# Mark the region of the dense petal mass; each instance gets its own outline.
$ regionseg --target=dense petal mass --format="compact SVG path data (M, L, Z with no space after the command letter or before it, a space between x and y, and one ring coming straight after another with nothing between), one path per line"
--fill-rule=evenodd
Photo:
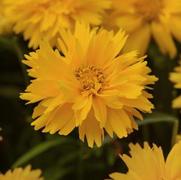
M170 73L170 80L174 83L174 87L177 89L181 89L181 62L180 65L176 67L174 72ZM173 108L179 108L180 110L181 106L181 96L178 96L178 97L174 99L172 104Z
M39 102L38 106L34 109L33 117L35 120L32 124L36 130L40 129L44 132L48 132L52 134L57 132L62 135L68 135L74 128L78 127L80 139L84 141L86 139L90 148L95 144L101 146L104 136L104 130L112 137L114 133L120 138L125 137L134 130L138 128L135 119L142 119L141 111L150 113L153 108L152 103L148 100L153 97L147 92L147 88L150 84L154 84L157 78L148 74L152 71L147 66L147 62L143 58L138 58L136 52L123 53L121 52L126 41L125 33L121 30L116 33L102 29L95 28L91 29L90 26L81 23L77 23L74 31L61 29L58 50L53 50L47 42L42 42L40 49L25 56L24 63L30 67L28 71L30 76L34 78L31 83L21 95L22 99L27 100L31 103Z
M5 174L0 174L0 180L44 180L42 179L44 178L40 177L41 173L41 170L37 169L38 170L31 170L31 166L27 166L27 167L23 169L21 168L15 168L17 169L7 171Z
M102 20L101 14L105 11L104 10L110 7L110 0L75 0L77 1L71 0L25 0L27 1L21 0L14 1L12 0L6 0L8 6L7 15L9 19L14 25L14 31L17 33L23 33L26 40L30 40L29 47L37 48L40 43L42 38L46 38L50 43L53 47L56 43L57 35L60 28L73 28L76 20L89 24L94 25L99 25Z
M181 161L180 157L181 147L181 142L179 142L173 147L168 156L166 162L165 162L163 154L162 149L153 144L152 148L146 143L144 143L143 149L140 145L136 144L136 145L131 144L130 147L130 156L126 155L121 155L121 158L127 166L129 171L125 174L120 173L116 172L111 174L110 177L115 180L180 180L181 178Z
M129 0L125 1L119 0L112 0L113 4L112 9L108 11L109 15L105 15L103 25L110 29L111 28L115 29L120 27L123 28L130 34L125 51L134 49L136 45L140 53L142 56L146 52L149 44L152 37L158 45L160 49L163 54L168 54L173 59L176 55L177 51L174 42L173 38L178 39L176 40L181 41L181 37L180 33L181 29L180 22L181 24L181 1L179 0Z

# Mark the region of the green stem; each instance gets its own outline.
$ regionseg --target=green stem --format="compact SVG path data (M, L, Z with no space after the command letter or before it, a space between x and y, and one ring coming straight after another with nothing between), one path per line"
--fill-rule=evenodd
M48 150L49 150L49 149L62 144L68 141L66 139L58 138L59 139L44 142L34 147L18 159L12 166L12 168L16 168L17 167L25 164L32 159Z
M16 54L20 65L24 80L26 86L27 84L28 86L29 80L29 76L28 78L26 67L22 62L22 61L24 57L24 52L22 50L22 48L21 48L17 38L15 37L16 38L12 39L12 43L13 49Z
M163 114L159 114L161 113L157 114L157 116L154 116L146 118L144 121L140 121L139 120L138 125L143 126L141 125L146 125L160 122L171 123L173 124L172 136L171 143L172 147L175 144L176 136L178 132L179 126L179 122L177 118L175 117Z
M5 47L9 50L7 51L11 51L16 54L18 60L21 68L24 80L26 84L26 86L29 82L29 78L26 71L26 66L21 62L23 59L24 55L24 51L23 51L21 46L20 45L17 37L3 38L2 36L0 39L0 43Z

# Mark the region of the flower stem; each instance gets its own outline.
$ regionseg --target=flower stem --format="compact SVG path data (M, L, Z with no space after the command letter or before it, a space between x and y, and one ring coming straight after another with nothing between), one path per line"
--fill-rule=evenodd
M139 126L146 125L150 124L163 122L168 123L172 123L173 125L172 135L171 142L172 147L175 144L176 140L176 136L178 132L179 126L179 121L176 117L161 113L155 113L149 117L145 118L144 121L139 121L138 124Z
M26 153L21 156L12 166L12 168L17 168L15 167L21 166L25 164L32 159L48 150L56 146L58 146L68 141L67 140L67 139L58 138L58 139L46 141L47 142L42 142L42 143L34 147Z

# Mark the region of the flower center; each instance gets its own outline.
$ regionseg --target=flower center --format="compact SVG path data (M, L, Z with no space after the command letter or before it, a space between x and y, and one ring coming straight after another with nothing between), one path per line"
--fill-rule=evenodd
M75 70L75 75L76 79L80 82L81 86L81 91L83 92L87 92L89 94L94 94L99 93L102 89L105 83L105 77L102 71L103 70L94 66L88 66L86 67L82 67Z
M146 21L151 21L157 19L161 13L161 12L163 8L163 1L161 0L141 0L137 1L134 5L135 5L136 12L137 14L142 16Z

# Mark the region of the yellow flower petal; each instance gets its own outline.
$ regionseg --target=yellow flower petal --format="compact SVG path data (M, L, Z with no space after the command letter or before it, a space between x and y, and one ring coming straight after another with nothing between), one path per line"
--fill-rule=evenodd
M104 127L105 123L107 119L107 109L105 104L103 100L99 98L94 98L93 101L93 108L96 119L100 122L100 126L103 127Z
M6 4L6 0L1 0L0 3L0 35L6 35L12 33L13 30L12 25L13 25L8 19L6 12L6 10L8 7Z
M177 180L181 179L181 158L180 154L181 150L181 142L178 142L178 143L174 145L174 146L170 152L167 158L166 163L166 173L167 175L165 176L169 178L167 179L179 179Z
M94 116L93 111L91 111L85 121L80 125L79 130L79 135L81 140L84 141L85 136L86 137L88 144L91 147L93 147L94 143L95 142L98 147L101 146L102 142L101 144L103 137L103 129L101 129L98 120L97 122Z
M157 43L163 54L166 54L168 51L168 53L172 59L176 54L177 52L175 45L174 44L174 42L171 36L171 31L170 33L166 26L162 25L164 24L153 22L155 23L152 23L151 27L153 35L154 38Z
M181 96L180 96L176 98L175 98L172 103L173 108L181 108Z
M144 55L146 52L150 41L151 35L151 33L149 25L146 25L142 27L137 29L136 31L129 36L127 43L124 50L127 52L128 51L137 49L140 54L140 55Z
M115 180L119 180L119 178L123 178L123 176L125 180L156 180L167 179L165 176L165 166L164 157L161 148L159 148L155 145L152 147L149 146L148 143L144 143L144 147L142 148L140 145L136 144L137 145L130 144L130 156L123 154L125 155L121 155L121 160L122 158L128 168L128 170L127 174L117 173L110 176Z
M107 120L111 126L114 133L115 131L115 133L119 138L126 137L128 133L127 134L127 129L130 128L131 128L131 121L129 117L124 110L109 110L108 115L108 120Z
M21 168L15 168L14 170L10 170L8 171L4 174L0 174L0 180L21 180L19 179L24 180L29 180L27 179L31 180L29 179L34 180L41 180L45 179L39 176L41 176L41 170L37 169L35 170L31 170L31 166L28 166L23 169Z
M180 34L181 28L181 18L178 16L173 16L171 21L169 23L171 24L169 24L171 31L175 38L179 40L180 42L181 40L181 32Z

